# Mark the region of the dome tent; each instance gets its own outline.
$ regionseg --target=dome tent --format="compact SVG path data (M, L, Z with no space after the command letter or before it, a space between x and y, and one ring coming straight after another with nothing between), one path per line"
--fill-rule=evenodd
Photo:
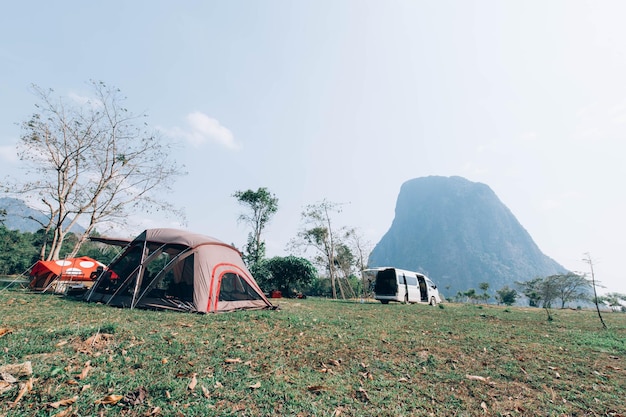
M89 292L85 294L84 301L101 302L118 307L166 309L202 313L231 311L241 309L261 309L274 307L265 296L245 265L238 250L232 246L214 238L176 229L147 229L130 242L119 239L96 238L97 241L126 246L120 255L109 265L109 269L117 278L106 272L101 274Z

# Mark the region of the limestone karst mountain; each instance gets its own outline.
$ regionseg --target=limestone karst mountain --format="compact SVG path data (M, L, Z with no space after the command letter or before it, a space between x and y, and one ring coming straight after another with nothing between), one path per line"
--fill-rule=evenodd
M431 176L409 180L402 185L396 204L395 217L390 228L371 252L369 266L393 266L425 273L438 283L440 290L448 297L472 288L479 292L479 283L488 282L492 293L506 285L515 287L515 281L525 281L536 277L565 272L565 268L541 252L529 234L510 211L487 185L470 181L461 177Z

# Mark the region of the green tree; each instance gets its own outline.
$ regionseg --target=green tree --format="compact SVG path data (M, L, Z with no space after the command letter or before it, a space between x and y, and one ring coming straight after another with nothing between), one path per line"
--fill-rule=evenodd
M255 191L250 189L245 191L237 191L233 195L241 205L249 209L249 212L240 214L238 220L245 223L251 227L252 231L248 235L248 239L244 259L249 267L260 262L265 256L265 243L262 239L262 232L278 209L278 198L267 190L268 189L263 187Z
M36 246L36 240L35 235L27 232L23 233L16 230L9 230L4 225L0 225L0 275L17 275L27 273L30 268L38 259L38 250Z
M274 290L280 290L284 295L289 296L293 295L295 291L301 291L310 285L317 276L317 271L311 262L306 259L294 256L289 256L285 257L274 257L260 262L260 266L266 273L257 277L259 284L265 291Z
M504 304L510 306L516 302L518 295L517 291L508 287L509 286L505 286L496 292L496 296L495 297L499 304Z
M570 272L566 274L554 275L547 278L554 280L557 293L557 298L561 300L561 308L564 308L566 303L573 301L588 299L591 288L591 283L584 275L580 275Z
M571 273L559 274L546 277L538 277L528 281L516 283L522 288L523 294L528 296L530 306L538 306L540 301L542 307L545 309L548 316L548 320L552 321L552 316L550 312L553 302L560 299L561 308L564 308L566 303L572 301L579 300L587 298L588 291L590 287L590 283L582 276Z
M52 238L41 246L41 259L59 259L64 241L72 227L80 222L86 230L75 242L69 256L74 256L98 224L125 224L129 213L138 210L145 212L154 209L175 212L171 204L160 197L167 195L173 180L184 172L171 159L171 144L162 141L158 135L146 129L144 120L146 116L133 114L124 107L124 99L119 90L100 82L91 81L92 98L82 103L55 97L52 91L33 86L38 101L35 114L21 124L22 132L18 145L18 155L27 172L18 180L6 178L4 190L44 204L48 220L42 227Z
M333 229L332 215L341 211L339 204L324 200L315 204L307 205L302 213L302 218L304 225L303 229L299 231L296 239L292 240L291 246L295 248L304 248L305 253L307 248L315 249L314 262L328 272L330 279L333 298L337 298L337 287L338 269L336 260L337 254L337 245L341 242L341 237L351 232L344 227L337 230Z
M531 280L522 282L515 282L521 288L522 294L528 298L529 306L536 307L540 307L540 301L543 301L545 296L544 279L543 277L537 277ZM547 294L549 298L553 298L555 295L551 294Z
M488 290L490 286L491 285L487 282L481 282L479 285L480 290L484 291L483 292L480 296L481 299L485 301L490 300L488 299L492 297L488 294Z
M477 294L475 289L474 288L470 288L472 289L469 289L465 292L463 294L466 298L467 301L470 301L475 302L475 301L477 298Z

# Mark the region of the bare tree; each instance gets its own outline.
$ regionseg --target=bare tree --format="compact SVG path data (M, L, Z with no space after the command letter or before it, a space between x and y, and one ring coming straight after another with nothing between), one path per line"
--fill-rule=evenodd
M596 284L594 271L593 266L593 261L590 254L586 253L583 261L589 264L591 272L593 290L594 292L594 303L595 303L598 316L604 330L608 329L607 328L600 311L597 292L596 289Z
M144 115L135 115L124 107L124 98L118 88L110 87L102 82L90 81L93 97L80 103L55 96L53 91L32 86L39 101L36 113L23 123L18 152L19 158L25 166L26 173L24 181L9 180L11 191L30 197L31 201L38 201L46 207L48 223L42 225L46 233L52 233L52 241L42 247L41 258L58 259L64 239L73 226L80 223L86 230L75 244L70 256L74 256L89 235L97 226L106 223L125 224L128 214L134 211L173 210L173 206L159 196L166 196L174 179L183 173L180 167L170 159L171 144L166 143L156 134L148 130Z

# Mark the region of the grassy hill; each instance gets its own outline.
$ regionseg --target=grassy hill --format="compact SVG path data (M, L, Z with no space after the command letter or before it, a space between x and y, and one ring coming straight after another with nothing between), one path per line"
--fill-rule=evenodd
M279 301L280 311L251 311L212 315L202 315L119 309L57 297L10 290L0 292L0 328L10 332L0 337L0 365L32 362L32 390L26 383L28 376L20 378L24 395L18 399L19 385L1 395L0 416L96 415L151 416L367 416L604 415L623 415L626 392L626 314L606 313L604 318L610 330L604 332L594 311L555 310L555 321L548 322L544 311L537 309L451 304L435 307L416 305L365 303L313 299Z

